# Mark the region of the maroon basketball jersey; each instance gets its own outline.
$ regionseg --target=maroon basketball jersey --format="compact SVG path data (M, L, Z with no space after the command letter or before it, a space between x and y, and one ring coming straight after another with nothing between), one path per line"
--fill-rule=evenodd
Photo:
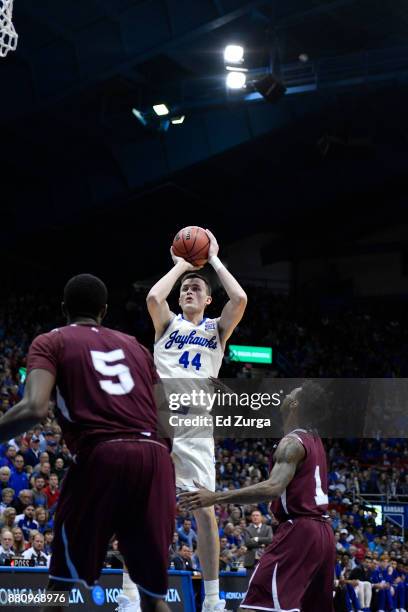
M123 333L93 324L82 325L72 324L39 336L31 344L28 359L28 373L37 368L49 370L56 376L56 400L64 439L72 452L76 452L81 446L94 440L133 435L152 439L156 438L157 419L153 388L158 379L153 360L148 350L138 343L136 339Z
M271 509L280 522L293 518L302 517L321 518L327 515L328 501L328 482L326 453L322 442L319 436L302 429L296 429L285 436L294 437L301 442L305 450L305 457L302 464L298 468L293 478L280 498L272 502Z

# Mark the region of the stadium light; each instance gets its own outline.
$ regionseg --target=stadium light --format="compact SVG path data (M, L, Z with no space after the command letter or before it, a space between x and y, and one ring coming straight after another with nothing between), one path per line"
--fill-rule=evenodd
M246 74L242 72L229 72L226 79L226 84L229 89L236 89L234 90L242 89L245 87L246 83Z
M172 118L171 123L174 125L181 124L183 123L185 119L185 115L180 115L182 116L174 117Z
M225 68L228 71L241 72L246 73L244 72L248 72L248 69L243 67L232 66L226 65Z
M170 111L169 111L168 107L164 104L157 104L152 106L155 113L159 116L164 116L168 115Z
M227 45L224 51L224 60L226 63L241 64L244 60L244 48L239 45Z

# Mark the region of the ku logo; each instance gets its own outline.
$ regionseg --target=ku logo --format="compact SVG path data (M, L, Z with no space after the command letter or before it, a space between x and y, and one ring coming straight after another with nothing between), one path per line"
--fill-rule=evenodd
M205 331L211 330L215 330L216 329L216 325L215 321L208 321L210 322L205 322Z

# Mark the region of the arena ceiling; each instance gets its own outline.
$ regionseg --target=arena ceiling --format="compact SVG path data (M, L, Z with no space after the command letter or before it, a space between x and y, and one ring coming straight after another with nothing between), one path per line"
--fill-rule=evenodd
M167 250L168 239L180 224L197 223L215 228L224 240L231 240L262 228L291 236L303 248L305 228L323 238L318 225L324 222L323 242L332 243L335 230L351 238L367 227L384 223L384 201L394 221L405 215L408 138L406 111L408 100L408 7L403 0L193 0L15 0L14 21L20 38L17 51L0 60L0 101L2 212L1 237L10 252L19 252L44 262L52 252L57 258L69 253L80 260L85 251L98 257L98 244L108 244L111 251L128 258L137 243L145 248L154 241L160 245L152 251L152 260ZM226 95L222 50L231 40L244 43L250 69L274 70L288 88L286 96L275 105L246 96ZM146 113L153 103L164 101L187 116L184 123L164 131L142 125L131 112L134 107ZM300 54L307 54L308 62L299 61Z

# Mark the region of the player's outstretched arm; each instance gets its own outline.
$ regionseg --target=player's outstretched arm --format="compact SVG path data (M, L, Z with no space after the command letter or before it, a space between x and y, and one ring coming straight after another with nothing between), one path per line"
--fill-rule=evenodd
M222 492L211 492L206 489L200 487L198 491L193 492L181 493L179 499L181 508L187 510L194 510L198 508L210 506L222 503L237 503L248 504L266 502L280 497L294 476L298 465L305 458L305 451L303 445L295 438L289 436L282 439L275 453L275 463L268 480L237 490Z
M218 257L219 246L215 237L210 230L206 230L210 240L209 257L209 262L212 266L217 274L229 298L229 300L224 307L219 320L219 326L221 341L224 347L227 341L242 318L247 304L247 297L245 292L238 282L222 263Z
M40 369L33 369L28 376L23 399L10 409L7 412L0 420L0 442L5 442L24 432L32 428L47 415L50 396L55 383L55 375L48 370Z
M179 277L188 272L201 269L199 267L195 267L184 259L176 256L171 247L170 251L175 266L153 286L149 292L146 299L148 311L152 320L155 330L155 339L158 340L163 334L175 314L170 311L167 298Z

